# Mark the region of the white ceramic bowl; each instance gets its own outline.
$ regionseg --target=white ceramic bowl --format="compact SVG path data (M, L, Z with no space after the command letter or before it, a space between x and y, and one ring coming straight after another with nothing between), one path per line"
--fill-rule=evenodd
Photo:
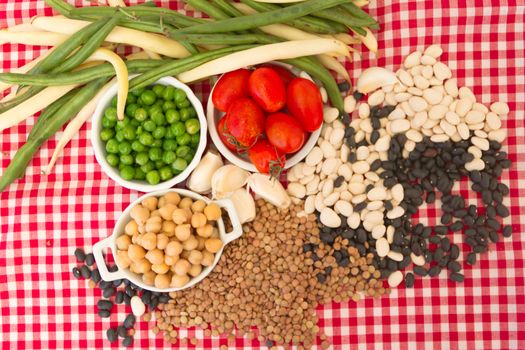
M215 108L212 101L211 97L216 84L215 84L210 94L207 105L207 119L209 126L209 133L214 144L220 153L228 160L239 167L251 172L259 172L250 161L247 155L240 155L233 152L227 148L221 140L218 134L216 125L225 113ZM304 159L315 146L321 132L321 126L319 129L310 134L310 136L301 149L290 157L287 158L284 169L290 168ZM292 66L278 62L270 62L273 64L281 66L291 70L294 75L299 76L300 70L299 70Z
M120 175L118 170L107 163L106 158L105 144L99 137L102 128L101 121L105 110L110 104L112 99L117 93L118 87L116 83L102 96L93 115L92 119L91 142L97 161L108 176L122 186L126 188L144 192L149 192L168 189L186 180L198 164L206 147L207 139L207 123L202 105L191 89L186 85L172 77L165 77L158 80L155 84L170 85L176 88L181 89L185 92L190 102L195 109L200 123L200 140L195 154L192 160L184 170L176 176L168 180L155 185L152 185L145 181L134 180L130 181L123 179Z
M169 192L173 192L177 193L182 197L189 197L196 200L202 200L208 203L213 202L208 198L190 191L182 189L170 189L168 190L158 191L146 194L134 201L127 207L118 220L114 228L111 236L96 243L93 247L93 252L98 269L103 280L108 281L112 281L120 279L127 279L136 285L144 289L157 292L169 292L181 290L191 287L203 280L214 268L218 262L226 245L241 236L243 232L242 226L235 210L233 203L228 199L212 201L223 208L228 212L233 228L232 232L225 232L224 222L221 217L217 222L220 238L223 243L223 247L215 254L215 258L213 264L203 269L200 275L191 279L187 285L179 288L171 288L161 289L154 286L148 285L143 282L140 275L132 272L127 268L125 269L117 265L119 271L113 272L108 271L102 251L106 248L110 248L113 254L117 253L116 240L120 235L124 234L125 225L131 220L130 213L132 208L147 198L152 197L160 197Z

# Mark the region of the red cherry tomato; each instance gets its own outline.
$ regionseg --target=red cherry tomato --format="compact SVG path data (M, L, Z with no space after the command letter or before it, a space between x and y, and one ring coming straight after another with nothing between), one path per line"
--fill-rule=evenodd
M281 172L284 167L286 160L285 156L273 146L265 139L261 139L253 146L248 150L248 154L249 158L259 172L269 174L273 177L278 178Z
M252 146L262 134L264 131L265 118L263 112L257 104L252 100L248 98L240 98L232 103L228 111L225 124L227 129L237 142L239 147L247 148Z
M280 151L287 154L296 152L303 146L305 139L305 134L300 124L296 119L289 115L284 113L275 113L267 116L265 129L268 141Z
M214 88L212 96L212 101L215 107L221 111L226 112L233 101L243 97L248 97L248 81L251 73L252 72L246 69L238 69L238 70L226 73L219 79Z
M321 94L319 88L310 80L302 78L294 78L289 84L287 88L287 107L291 114L298 120L305 131L312 132L318 129L322 125L323 119L323 104Z
M259 106L268 112L275 112L283 108L286 102L286 89L283 81L277 72L270 68L266 67L262 67L255 70L249 78L248 87L250 95Z
M232 141L233 136L230 135L225 123L226 123L226 116L225 116L221 118L217 124L217 131L220 139L225 146L229 149L233 151L237 151L237 149L235 145Z
M286 87L295 77L292 72L284 67L275 64L271 64L267 63L269 64L263 64L262 67L268 67L274 70L281 77Z

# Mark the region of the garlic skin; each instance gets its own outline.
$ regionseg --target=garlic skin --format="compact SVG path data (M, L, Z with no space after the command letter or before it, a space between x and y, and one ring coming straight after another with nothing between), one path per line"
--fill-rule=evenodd
M233 194L229 198L233 203L235 207L238 216L241 224L252 221L256 218L256 211L255 202L253 197L246 189L240 188L233 192Z
M192 173L187 183L187 187L191 190L197 193L201 194L205 194L210 192L212 188L212 178L215 172L224 164L220 155L212 151L208 151L201 160L197 166Z
M278 180L272 179L266 174L254 173L248 179L248 189L251 190L256 194L272 204L282 209L289 207L291 204L291 199L282 185Z
M397 78L394 72L380 67L371 67L362 72L358 79L356 87L359 92L367 94L368 93L388 85L392 85L398 82Z
M250 173L232 164L227 164L217 169L214 173L211 180L211 184L212 194L213 198L218 199L227 198L231 196L233 192L240 188L244 187L250 175Z

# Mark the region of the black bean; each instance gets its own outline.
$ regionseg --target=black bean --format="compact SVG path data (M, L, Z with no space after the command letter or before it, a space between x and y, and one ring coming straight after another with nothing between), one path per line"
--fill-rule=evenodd
M458 262L454 261L450 261L447 266L448 269L453 272L457 272L461 270L461 266Z
M509 210L506 206L502 204L498 204L496 208L496 210L497 214L503 218L505 218L509 216L510 214Z
M493 205L489 205L487 206L486 207L486 213L487 217L492 219L496 218L497 213L495 207Z
M473 251L476 253L482 253L486 251L487 250L487 246L485 245L480 245L482 244L474 246Z
M85 265L82 265L80 268L80 272L82 277L86 279L90 278L91 276L91 272L89 268Z
M118 339L117 333L115 329L114 328L110 328L106 331L106 335L109 342L112 343L116 342Z
M413 273L409 272L405 274L405 285L407 288L411 288L415 285L414 284L415 279Z
M130 298L127 294L124 296L124 302L126 305L130 305L131 300L131 296Z
M475 216L477 213L477 207L474 205L469 205L468 210L467 210L469 215L471 216Z
M99 270L96 268L92 270L91 275L91 279L94 281L92 282L99 283L101 280L101 278Z
M425 277L427 275L427 271L424 267L420 266L415 266L413 270L415 274L420 276Z
M125 289L125 293L130 297L132 297L136 295L136 293L134 289L133 289L131 285L127 285Z
M370 165L370 169L371 171L375 171L379 169L381 167L381 163L382 163L380 159L377 159L373 161Z
M493 200L491 191L487 189L482 191L482 199L484 203L485 204L487 205L492 203Z
M74 254L78 262L84 262L86 257L86 256L83 250L79 248L77 248L74 252Z
M456 221L452 224L449 227L451 231L455 232L459 231L463 228L463 224L460 220Z
M445 213L441 218L441 222L443 225L447 225L451 223L452 219L452 214L448 213Z
M411 259L409 255L406 255L402 261L398 263L398 268L401 270L403 270L410 265L411 261Z
M87 254L85 258L85 262L87 266L90 266L94 265L95 261L95 259L93 253L88 253L90 254Z
M122 304L124 301L124 297L125 295L123 291L118 291L115 298L115 303L118 304Z
M439 261L444 255L444 250L441 248L436 248L433 254L433 257L434 261Z
M508 186L503 183L498 183L497 188L498 192L502 194L504 196L508 195L510 191L509 190Z
M479 183L481 180L481 173L479 171L475 170L470 172L470 179L475 183Z
M112 283L115 288L117 288L122 284L123 280L121 279L116 279L118 280L114 280Z
M344 112L342 113L341 113L339 117L340 117L343 123L343 124L348 125L350 122L350 117L348 113Z
M319 283L325 283L326 281L326 275L321 273L318 273L316 276L317 279Z
M97 308L100 310L111 310L111 309L113 305L114 304L110 301L108 300L104 300L102 299L97 302Z
M125 337L122 343L122 344L124 347L128 347L132 346L133 342L133 337L129 336Z
M459 283L464 281L464 275L456 272L450 275L450 279L455 282Z
M111 287L108 287L103 290L103 294L104 298L109 298L115 294L115 288Z
M359 92L357 90L353 92L353 96L356 101L360 101L362 99L363 95L363 94Z
M430 237L430 236L432 232L432 228L430 227L425 227L422 232L421 235L421 237L426 238Z
M353 163L355 163L357 160L357 155L354 153L350 153L347 158L348 162Z
M473 226L475 222L475 220L473 216L468 215L463 218L463 223L468 226Z
M127 336L127 331L126 327L122 326L124 325L119 325L117 329L117 333L119 337L124 338Z
M170 299L169 295L165 294L161 294L163 295L159 296L159 302L163 304L168 303Z
M339 91L344 92L348 91L350 88L350 84L346 81L344 82L342 82L338 84L338 87Z
M362 202L357 204L354 206L354 211L356 212L360 212L367 207L367 203L366 202Z
M75 278L79 279L81 277L81 273L79 269L76 267L75 266L72 270L72 272Z
M136 319L134 315L132 314L128 314L125 319L123 323L124 327L127 329L129 329L133 327L135 323Z
M443 235L447 234L448 232L448 228L447 226L439 225L434 227L434 232L436 232L436 234Z
M467 210L465 209L458 209L453 212L453 216L457 218L462 218L466 216L467 214Z
M100 309L102 310L98 310L98 313L99 317L104 318L110 317L110 311L108 310L104 310Z
M101 289L107 289L105 288L110 287L112 286L112 282L108 281L103 281L105 280L101 281L100 280L99 287Z
M476 253L472 252L471 252L467 255L466 259L466 263L470 265L474 265L476 262Z
M495 230L499 230L501 227L501 225L497 220L493 219L488 219L487 221L487 225Z
M428 274L430 277L434 277L438 275L441 271L441 267L438 265L436 265L434 266L428 270Z
M502 203L503 201L503 196L502 194L498 192L494 192L492 195L492 197L494 201L494 202L498 203Z
M435 192L431 191L430 193L429 191L426 197L426 198L425 202L429 204L434 202L436 198L436 196Z
M458 246L455 244L451 244L450 252L449 254L449 258L452 260L456 260L459 256L460 251Z
M438 236L433 236L429 238L429 242L435 244L439 244L441 240L442 239Z
M443 250L443 251L447 252L449 251L451 246L450 241L451 240L447 237L446 237L442 239L440 243L441 243L441 247Z
M489 239L494 243L500 242L499 241L499 236L497 232L495 231L490 231L489 234Z
M511 236L512 234L512 226L508 225L504 227L502 233L503 237L507 238Z

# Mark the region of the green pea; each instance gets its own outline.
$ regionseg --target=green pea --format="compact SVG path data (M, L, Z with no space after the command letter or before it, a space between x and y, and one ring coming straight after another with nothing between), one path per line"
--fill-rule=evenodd
M130 124L131 119L128 117L124 117L124 119L122 120L118 120L116 124L116 128L120 130L125 129L123 128Z
M135 119L131 119L130 124L130 125L134 127L134 131L140 124L140 122L139 121Z
M139 140L136 140L132 142L131 147L133 151L137 152L141 152L145 150L145 146L141 143L140 142Z
M177 142L180 146L184 146L189 144L191 141L191 137L189 134L185 133L184 134L177 137L176 138Z
M191 153L191 148L187 146L182 146L178 148L177 147L176 153L177 157L182 158L183 158L187 155Z
M149 162L140 167L143 172L147 174L150 171L155 169L155 163L151 161L147 161Z
M190 163L193 160L194 156L194 152L193 151L191 152L184 157L182 158L188 162L186 163Z
M151 114L151 119L156 123L154 124L159 125L161 126L166 124L166 119L162 111L155 111Z
M124 141L124 138L122 130L118 130L116 133L115 138L119 143Z
M197 134L199 132L200 128L200 123L198 119L193 118L185 121L185 126L187 133L189 133L191 135Z
M139 89L135 89L131 90L131 93L137 97L140 97L141 95L145 90L145 88L137 88Z
M172 86L166 86L163 92L163 99L168 101L173 100L175 93L175 88Z
M177 158L172 164L172 169L177 172L181 172L182 171L186 168L188 164L186 160L181 158Z
M160 170L163 166L164 168L165 164L162 160L162 159L155 161L155 166L157 170Z
M191 106L187 108L189 112L190 116L190 118L194 118L197 117L197 113L194 107L192 106Z
M149 157L151 161L157 161L162 159L162 150L159 148L151 148L149 151Z
M140 125L136 128L136 135L139 135L143 133L144 131L143 127L144 126Z
M181 89L176 89L174 93L174 100L177 102L181 102L186 100L187 96L185 92Z
M154 139L153 144L152 142L151 147L160 148L161 148L163 144L163 140L159 139Z
M127 140L131 140L135 139L136 135L135 129L136 128L131 125L127 125L122 131L125 139Z
M108 140L105 146L106 151L109 153L118 154L119 152L118 145L119 147L119 143L115 138L111 138L113 139Z
M178 137L184 134L186 129L184 123L180 122L176 122L176 123L171 125L170 128L172 132L175 137Z
M115 167L117 167L119 164L119 157L115 154L111 153L106 155L106 160L110 166Z
M191 138L190 145L194 146L198 146L198 145L200 142L200 133L195 133L197 134L191 135Z
M149 156L147 152L138 152L135 157L135 161L138 165L142 166L149 162Z
M137 99L137 97L131 93L128 93L126 100L126 104L129 104L136 103ZM116 99L117 97L118 96L113 97ZM116 108L116 105L115 106Z
M135 168L135 174L134 179L137 180L144 180L146 175L142 169L140 168Z
M111 100L111 106L113 107L117 107L118 103L118 96L114 96ZM127 101L128 103L128 98Z
M160 181L160 176L158 171L156 170L152 170L146 173L146 179L149 184L154 185L158 184Z
M170 167L169 166L165 166L160 169L159 170L159 174L162 181L165 181L170 179L173 177L173 173Z
M151 146L154 140L153 136L149 133L147 132L143 132L139 137L139 141L142 145L147 146Z
M156 128L157 126L154 121L149 119L144 122L142 126L143 126L144 130L148 131L149 132L153 132Z
M131 145L129 142L125 141L124 141L120 143L118 147L119 147L119 153L122 155L127 155L131 153L132 149L131 150Z
M152 105L156 102L157 98L156 94L152 91L150 90L146 90L140 95L140 99L146 106L150 106Z
M163 139L166 134L166 128L161 126L159 126L154 130L152 134L155 139Z
M113 129L107 128L105 128L101 130L100 135L100 139L103 141L107 141L111 139L115 134L115 132Z
M108 107L105 111L104 116L110 120L114 120L115 122L118 118L117 117L117 109L114 107Z
M179 112L181 120L182 121L184 122L190 119L190 114L187 108L183 108L179 110Z
M121 177L125 180L130 181L134 179L135 173L135 169L132 167L128 165L128 166L123 167L121 171L120 172Z
M180 120L180 113L175 109L170 109L165 112L166 121L170 124L172 124Z
M162 97L165 87L164 85L157 85L153 86L152 90L156 95L158 97Z
M184 100L180 102L176 102L177 108L180 109L185 108L190 106L191 104L189 100Z
M167 129L166 127L166 135L163 137L166 139L172 139L176 137L173 134L171 130L172 129L168 127Z
M130 118L135 116L136 111L140 108L138 104L132 103L134 104L127 104L127 106L125 108L125 114Z
M114 128L116 124L116 122L115 120L111 120L104 116L103 118L102 116L101 124L103 128Z
M165 164L170 164L174 162L176 160L177 156L175 152L171 151L165 151L162 156L162 159Z
M132 155L130 154L124 154L120 156L120 163L126 165L133 165L134 161L134 159Z
M162 148L166 151L175 151L177 148L177 144L176 140L172 139L165 139L163 142Z
M171 109L175 109L176 107L175 103L172 101L164 101L162 108L163 112L166 112Z
M134 113L133 116L136 120L140 122L144 122L148 117L148 115L147 111L143 108L137 108Z

